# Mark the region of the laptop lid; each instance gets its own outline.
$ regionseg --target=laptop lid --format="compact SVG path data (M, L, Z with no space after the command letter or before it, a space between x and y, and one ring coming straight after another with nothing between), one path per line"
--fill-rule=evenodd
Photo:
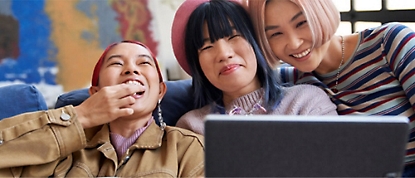
M208 115L205 121L205 155L206 163L205 168L207 177L309 177L393 177L400 176L403 169L405 151L408 135L408 118L400 116L293 116L259 115L246 116Z

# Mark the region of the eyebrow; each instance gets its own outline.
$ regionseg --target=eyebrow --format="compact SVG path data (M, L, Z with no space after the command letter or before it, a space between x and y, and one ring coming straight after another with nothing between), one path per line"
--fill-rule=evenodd
M142 57L150 59L153 61L155 60L150 56L146 54L141 54L136 57L141 58L142 58ZM114 54L116 55L112 55L106 60L108 61L114 58L122 58L122 55Z
M303 15L303 12L301 11L299 12L291 18L290 22L292 22L296 20L299 16ZM266 31L274 29L279 28L278 24L277 26L268 26L265 28L265 32Z

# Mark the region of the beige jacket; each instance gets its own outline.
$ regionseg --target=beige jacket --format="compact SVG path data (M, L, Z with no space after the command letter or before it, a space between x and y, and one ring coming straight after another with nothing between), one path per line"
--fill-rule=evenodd
M29 113L2 120L0 122L0 177L37 177L41 176L70 177L94 177L98 176L141 177L193 177L204 176L204 150L203 137L187 130L174 127L167 127L163 131L153 122L128 150L119 163L114 148L110 142L109 125L98 126L84 131L77 119L72 105L59 109ZM65 117L65 113L71 117Z

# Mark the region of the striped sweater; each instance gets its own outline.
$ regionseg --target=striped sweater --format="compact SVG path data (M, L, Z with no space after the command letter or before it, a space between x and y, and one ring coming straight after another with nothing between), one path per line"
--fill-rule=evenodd
M281 76L283 82L298 84L313 84L323 89L330 95L331 99L337 106L339 115L346 115L350 114L363 115L400 115L407 116L410 121L410 133L407 154L405 160L407 164L415 163L415 75L415 32L407 27L397 23L389 23L378 27L369 29L359 32L359 43L350 59L340 67L340 74L337 87L339 92L335 93L329 88L335 88L336 82L337 70L320 76L316 73L303 73L292 67L283 67L276 70Z

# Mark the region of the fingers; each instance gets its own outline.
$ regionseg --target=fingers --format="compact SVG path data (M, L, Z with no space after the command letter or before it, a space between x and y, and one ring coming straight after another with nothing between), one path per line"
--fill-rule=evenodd
M144 90L144 86L140 85L130 84L120 84L112 86L104 87L100 90L108 91L107 92L115 94L114 95L114 97L117 98L122 98L128 96L130 96L136 93ZM112 92L116 92L114 93Z
M135 93L144 90L143 86L139 85L125 84L120 84L101 88L99 91L93 94L86 100L80 105L75 108L80 121L84 128L87 128L108 123L120 117L131 115L134 113L134 109L128 107L135 103L135 99L131 96Z

